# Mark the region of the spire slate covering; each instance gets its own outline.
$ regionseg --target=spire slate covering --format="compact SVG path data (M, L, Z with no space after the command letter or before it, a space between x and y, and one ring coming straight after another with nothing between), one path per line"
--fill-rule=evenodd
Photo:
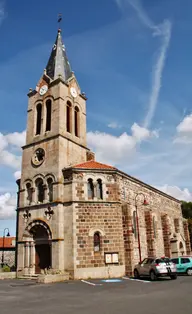
M64 81L67 81L72 75L71 67L66 54L65 47L62 41L61 30L59 29L55 43L52 49L52 51L48 62L46 68L46 73L50 78L54 80L58 78L60 76L62 77Z

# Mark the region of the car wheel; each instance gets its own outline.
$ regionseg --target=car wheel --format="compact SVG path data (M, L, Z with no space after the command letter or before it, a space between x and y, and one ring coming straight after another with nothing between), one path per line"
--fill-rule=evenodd
M177 279L177 275L172 275L170 276L171 280L173 280Z
M157 277L154 271L151 271L150 273L150 277L151 281L155 281L157 278Z
M139 274L138 270L136 268L134 271L134 278L137 279L140 277Z
M192 276L192 269L187 269L187 274L188 276Z

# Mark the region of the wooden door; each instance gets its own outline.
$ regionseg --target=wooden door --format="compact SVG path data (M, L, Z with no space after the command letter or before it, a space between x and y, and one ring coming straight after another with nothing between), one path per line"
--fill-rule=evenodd
M36 274L40 274L41 273L40 262L40 256L39 256L37 247L36 246L35 255L35 272Z

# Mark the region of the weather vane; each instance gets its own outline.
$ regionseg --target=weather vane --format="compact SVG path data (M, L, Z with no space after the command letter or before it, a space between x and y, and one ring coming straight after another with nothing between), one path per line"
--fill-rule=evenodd
M62 14L60 14L62 13L58 14L58 20L59 26L62 20Z

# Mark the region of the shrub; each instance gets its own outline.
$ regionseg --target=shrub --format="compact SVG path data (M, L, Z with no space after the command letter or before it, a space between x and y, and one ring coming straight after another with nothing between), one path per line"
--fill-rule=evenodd
M4 265L3 268L3 272L10 272L10 267L8 265Z

